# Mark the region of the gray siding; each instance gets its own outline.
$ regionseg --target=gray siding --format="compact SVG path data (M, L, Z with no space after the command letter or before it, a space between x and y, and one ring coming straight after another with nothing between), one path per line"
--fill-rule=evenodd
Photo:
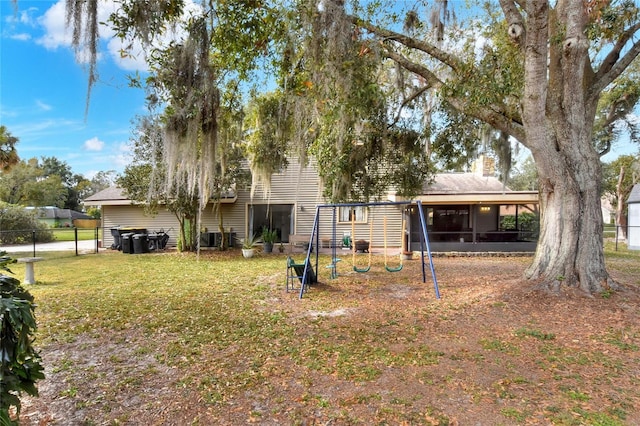
M263 188L257 188L252 200L249 188L238 188L236 201L232 203L222 203L221 208L223 225L226 232L235 232L237 238L244 238L248 230L248 208L250 204L293 204L295 208L294 219L294 233L300 235L311 235L316 212L316 206L328 202L323 198L315 161L307 167L301 167L297 159L291 159L289 166L283 173L275 174L272 178L270 194L265 194ZM176 246L179 226L174 214L162 209L154 216L145 215L143 207L132 205L102 205L104 237L103 247L108 247L114 242L109 229L119 226L145 228L151 231L164 230L170 234L169 247ZM401 239L401 224L402 218L400 206L371 207L367 217L367 223L355 223L355 238L370 240L370 221L373 221L373 246L384 247L384 217L387 216L387 247L399 247ZM332 239L333 208L324 208L320 210L319 225L319 237ZM219 232L219 211L214 212L210 205L202 214L200 221L201 231ZM344 232L350 232L353 226L349 223L336 223L336 239L341 239Z
M300 235L310 235L313 228L317 205L326 204L327 200L323 197L315 161L312 161L308 167L301 168L298 161L292 159L286 171L272 176L270 195L265 193L262 188L257 188L252 200L250 194L250 188L244 188L238 192L238 198L230 218L225 217L225 222L241 223L242 228L236 228L242 236L246 235L248 224L248 205L253 204L295 204L294 233ZM354 224L356 238L370 240L370 221L373 220L373 246L384 247L384 216L387 215L387 247L399 247L401 239L401 225L402 221L401 206L381 206L371 208L367 218L367 223L358 223ZM333 239L333 208L321 208L319 219L319 237ZM341 239L344 232L351 232L352 226L350 222L340 224L336 219L336 239ZM239 214L243 216L238 219Z

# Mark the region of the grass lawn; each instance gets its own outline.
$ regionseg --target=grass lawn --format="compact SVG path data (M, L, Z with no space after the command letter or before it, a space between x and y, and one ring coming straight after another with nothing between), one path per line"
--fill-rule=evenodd
M126 424L140 425L159 424L301 424L367 425L376 424L458 425L640 425L640 253L623 250L607 254L611 274L628 290L591 298L569 291L559 296L536 291L521 278L530 258L435 258L435 265L442 298L436 301L432 282L421 283L420 260L406 261L402 272L384 272L383 258L375 258L370 273L353 273L349 255L339 264L339 278L329 280L328 257L321 257L320 280L300 301L297 293L285 293L285 255L275 254L246 259L236 250L224 253L127 255L112 251L40 262L36 265L37 284L27 287L36 298L39 329L36 344L42 354L48 378L39 383L40 398L23 398L23 425ZM24 275L23 265L12 266L18 279Z
M75 241L75 232L73 228L55 228L51 229L53 233L55 241ZM77 228L77 236L78 240L90 240L95 239L95 229L87 229ZM102 240L102 229L98 229L98 238Z

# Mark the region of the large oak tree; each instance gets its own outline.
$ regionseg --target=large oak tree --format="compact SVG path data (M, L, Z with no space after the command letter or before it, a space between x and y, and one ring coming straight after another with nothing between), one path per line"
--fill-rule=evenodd
M609 276L605 266L602 237L603 229L600 205L602 170L599 153L594 145L594 120L601 95L632 63L640 51L640 19L637 6L632 2L565 0L554 2L546 0L499 0L505 23L502 28L511 41L511 46L490 50L495 65L491 73L482 68L484 61L472 62L429 41L386 29L354 16L351 22L371 33L379 40L383 55L424 80L426 85L438 89L446 102L461 112L481 120L517 139L532 152L538 174L542 215L540 237L535 257L525 276L551 288L557 288L562 284L577 286L589 294L616 286ZM504 72L505 67L513 63L513 57L522 64L522 79L514 85L508 78L514 75L514 71ZM415 60L412 52L419 52L430 59ZM499 54L516 55L506 59ZM483 91L483 96L477 96L478 91Z

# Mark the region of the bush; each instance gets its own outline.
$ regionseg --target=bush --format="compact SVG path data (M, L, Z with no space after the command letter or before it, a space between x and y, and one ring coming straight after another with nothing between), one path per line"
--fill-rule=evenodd
M0 272L0 425L18 425L17 420L13 421L10 416L10 411L13 406L18 417L21 406L19 397L23 392L36 397L38 393L35 383L38 379L44 379L43 368L40 362L41 358L32 345L36 328L36 322L34 313L35 307L33 296L21 286L19 280ZM5 252L0 252L0 271L11 272L7 266L15 260L7 256Z
M95 219L100 219L101 217L101 209L97 207L91 207L89 208L88 208L86 213L92 218Z
M32 242L34 229L36 232L36 242L49 242L54 240L53 232L44 224L38 221L35 210L30 211L20 206L0 202L0 244L20 244Z

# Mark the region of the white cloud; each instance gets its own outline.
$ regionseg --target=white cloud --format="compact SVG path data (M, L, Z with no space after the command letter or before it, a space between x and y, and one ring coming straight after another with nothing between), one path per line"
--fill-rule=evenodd
M95 137L88 140L83 143L83 148L88 151L101 151L104 147L104 142L99 140L97 137Z
M65 0L59 0L38 19L38 23L42 26L45 32L44 36L37 39L37 43L50 50L54 50L60 47L71 47L72 43L71 31L66 27L66 19ZM119 68L129 71L147 71L148 67L142 47L138 41L134 41L130 55L122 55L123 48L130 42L120 40L108 26L102 24L99 29L101 40L107 43L106 51L108 51L110 57ZM98 3L98 22L107 22L110 15L120 4L113 0L105 0ZM169 41L183 38L185 33L184 28L178 28L170 30L157 41L156 46L167 45ZM192 0L187 0L184 7L185 15L196 13L201 10L201 6ZM88 63L89 54L82 50L76 53L76 60L80 63ZM103 56L99 52L98 61L102 60Z
M38 19L39 24L43 26L45 30L45 35L37 40L37 43L43 45L45 48L54 50L61 46L71 46L71 33L66 30L66 23L65 4L63 0L61 0L48 9L43 16Z
M134 42L129 54L123 55L123 50L126 45L127 44L118 38L112 38L108 43L107 47L112 58L119 68L129 71L148 71L148 65L146 61L146 56L139 41L134 41Z
M17 33L19 34L14 34L10 36L11 39L21 41L27 41L31 39L31 35L27 33Z
M31 26L35 26L35 21L33 18L34 14L38 12L38 8L34 7L30 7L25 10L20 10L13 14L9 15L5 19L7 23L12 25L19 24Z
M35 27L36 23L33 17L36 12L37 14L38 8L34 7L31 7L26 10L23 11L18 14L18 20L21 24L28 25L34 27Z
M52 106L43 102L44 101L36 100L36 104L39 109L44 111L48 111L52 110Z

